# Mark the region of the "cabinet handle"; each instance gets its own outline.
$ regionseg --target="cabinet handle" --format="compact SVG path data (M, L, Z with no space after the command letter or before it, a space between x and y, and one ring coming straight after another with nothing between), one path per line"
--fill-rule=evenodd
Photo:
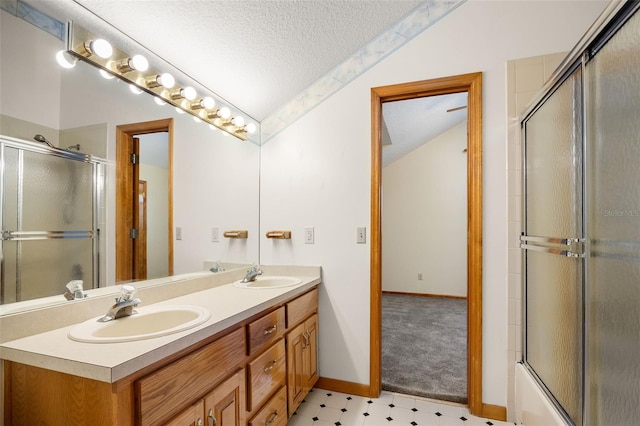
M196 425L199 426L203 426L203 423L201 418L198 418L196 422Z
M265 329L263 334L266 335L268 335L276 331L277 327L277 326L275 323L274 325L270 327Z
M267 426L275 422L276 419L278 415L277 409L265 422L265 426Z
M303 349L304 349L310 346L310 335L309 333L305 331L303 334L304 340L305 341L304 344Z
M209 426L215 426L217 423L217 421L214 415L213 409L210 409L208 412L208 418Z
M274 359L268 366L264 367L263 371L266 373L273 369L276 364L277 364L277 360Z

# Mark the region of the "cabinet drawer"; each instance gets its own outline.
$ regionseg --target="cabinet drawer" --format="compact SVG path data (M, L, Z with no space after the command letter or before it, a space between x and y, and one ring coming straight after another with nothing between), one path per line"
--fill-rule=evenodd
M204 347L193 352L137 381L136 386L136 398L139 404L139 415L138 424L143 425L160 423L170 416L175 415L177 410L187 402L193 401L207 392L231 370L240 366L246 361L244 355L246 346L244 328L239 328L234 331Z
M313 313L317 312L318 304L318 289L314 289L286 304L287 324L287 328L290 328L296 325Z
M283 334L285 327L285 315L284 308L282 307L274 311L261 317L247 325L248 347L248 354L252 355L267 347L280 338Z
M287 422L286 399L286 388L283 386L248 423L249 426L285 426Z
M249 382L248 403L247 409L251 411L260 406L265 399L276 389L285 383L286 372L285 344L283 339L282 339L248 365Z

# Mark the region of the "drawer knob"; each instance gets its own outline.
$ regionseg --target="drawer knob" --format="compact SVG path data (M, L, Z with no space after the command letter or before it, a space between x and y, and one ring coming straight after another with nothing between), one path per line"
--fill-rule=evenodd
M268 372L273 369L276 364L277 364L277 360L273 360L268 366L264 367L263 371L266 372Z
M275 323L274 325L265 329L263 334L266 335L268 335L276 331L277 327L277 326Z
M275 422L276 419L278 415L277 409L265 422L265 426L267 426Z

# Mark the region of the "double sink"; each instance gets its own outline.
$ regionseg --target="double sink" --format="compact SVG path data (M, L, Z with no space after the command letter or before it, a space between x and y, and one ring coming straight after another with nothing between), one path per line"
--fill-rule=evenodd
M145 307L138 308L136 314L105 322L99 322L97 317L78 324L69 330L68 337L73 340L86 343L112 343L136 341L160 337L187 330L202 324L210 318L211 314L207 309L192 305L153 305ZM302 283L300 278L288 276L258 276L255 280L245 283L238 281L231 284L235 287L246 289L274 289L292 286Z

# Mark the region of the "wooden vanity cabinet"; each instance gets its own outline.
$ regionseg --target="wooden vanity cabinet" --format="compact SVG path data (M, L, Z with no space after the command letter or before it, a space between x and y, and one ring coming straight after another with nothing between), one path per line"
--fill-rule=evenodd
M292 300L283 302L239 323L216 336L212 336L189 349L185 349L112 384L10 361L4 361L5 399L4 424L16 426L36 424L69 425L148 425L283 426L318 379L317 363L318 291L314 288Z

